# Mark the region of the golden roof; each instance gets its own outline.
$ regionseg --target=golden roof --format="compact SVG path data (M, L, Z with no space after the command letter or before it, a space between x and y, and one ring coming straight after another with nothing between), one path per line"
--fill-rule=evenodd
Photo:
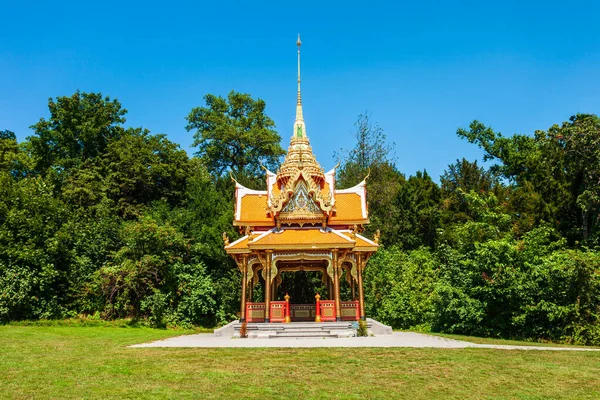
M362 225L368 223L368 213L366 199L366 189L364 181L352 188L343 190L335 190L335 168L326 173L316 160L306 132L306 127L303 116L300 86L300 53L298 47L298 89L295 120L293 132L285 159L276 173L266 170L267 191L259 191L248 189L236 183L236 203L234 225L252 227L311 226L320 226L325 229L328 225L345 226Z
M268 231L260 232L253 232L224 247L226 251L231 254L240 253L248 253L254 250L314 250L335 248L342 249L353 249L356 251L377 251L378 244L360 235L349 230L321 229L311 228L307 229L295 228L284 228L279 231L272 229Z
M226 252L230 254L250 253L259 250L300 250L304 251L338 249L369 252L376 251L378 247L377 240L373 241L360 235L361 226L369 222L366 195L366 184L364 180L352 188L340 190L335 189L335 168L326 173L316 160L309 142L303 117L300 87L300 53L298 49L298 91L294 129L285 159L276 173L266 170L267 191L250 190L236 182L234 225L246 228L246 235L230 244L226 234L223 234Z

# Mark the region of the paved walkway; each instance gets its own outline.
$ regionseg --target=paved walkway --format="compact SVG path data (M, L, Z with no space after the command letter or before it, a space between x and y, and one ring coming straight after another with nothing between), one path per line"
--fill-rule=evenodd
M341 338L337 339L233 339L225 337L216 337L209 333L179 336L158 341L130 346L138 348L159 347L174 347L178 348L187 347L214 348L261 348L270 347L293 348L338 347L378 347L433 348L485 348L515 350L539 350L562 351L600 351L600 349L568 347L550 347L478 344L418 333L408 332L395 332L391 335L384 335L373 337Z

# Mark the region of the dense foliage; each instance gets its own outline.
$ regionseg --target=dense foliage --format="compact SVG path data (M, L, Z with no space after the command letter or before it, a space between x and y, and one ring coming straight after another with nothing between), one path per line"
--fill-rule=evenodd
M152 325L216 325L234 319L239 307L240 274L232 260L223 251L222 231L233 240L239 235L233 228L233 185L226 172L232 171L238 179L254 187L264 185L260 164L274 166L284 152L272 120L265 114L265 102L232 91L227 98L206 95L206 106L191 109L187 129L193 132L198 153L192 158L176 144L145 129L124 127L126 112L118 102L99 93L80 93L49 100L50 117L32 125L34 134L20 144L11 130L0 132L0 321L94 315L99 318L134 318ZM337 187L351 187L366 177L371 221L365 235L380 230L382 247L369 261L365 278L366 314L395 327L477 335L600 344L600 119L594 115L575 115L568 121L532 135L504 136L476 121L457 135L483 148L489 168L463 158L448 166L438 184L423 170L408 178L396 169L393 148L382 129L366 113L357 119L354 148L342 152ZM303 285L308 299L320 284L319 280L296 275Z

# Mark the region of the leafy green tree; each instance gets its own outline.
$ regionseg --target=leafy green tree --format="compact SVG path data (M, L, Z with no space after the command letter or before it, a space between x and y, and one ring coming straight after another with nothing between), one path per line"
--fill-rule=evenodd
M382 237L382 242L389 246L397 240L396 229L393 222L397 217L397 211L393 204L396 198L404 177L395 167L393 152L393 143L388 145L386 136L382 128L376 123L372 121L369 113L359 115L355 125L354 135L356 143L352 150L342 150L338 156L343 156L336 178L338 187L343 188L352 187L368 176L367 183L367 193L369 205L369 215L371 223L367 227L368 234L373 234L376 230L380 230Z
M206 107L197 107L193 108L187 118L188 123L186 127L187 131L194 131L194 140L193 145L198 147L197 154L212 174L216 176L222 176L228 171L232 171L237 177L256 176L260 174L260 163L274 170L279 159L285 153L280 144L281 136L276 132L274 121L265 114L266 104L262 99L254 100L250 95L231 91L226 98L209 94L205 95Z
M139 215L141 206L146 205L158 200L164 200L171 205L179 204L183 199L188 175L190 171L188 155L179 146L167 139L165 135L150 135L149 130L129 128L118 139L110 141L102 161L102 168L106 177L105 189L108 197L114 200L120 213L127 218Z
M8 130L0 131L0 172L7 172L15 178L24 177L29 173L30 165L30 160L29 158L17 141L14 132Z
M489 191L499 184L490 171L486 171L484 168L477 165L477 161L471 162L463 158L455 163L449 165L440 178L443 201L443 208L447 216L454 221L461 221L472 220L474 216L469 215L462 193L473 191L481 193Z
M112 257L112 261L98 271L98 283L106 302L105 314L109 317L130 317L139 315L141 301L162 286L173 287L173 279L170 269L172 265L183 262L188 255L187 250L187 244L185 238L171 226L160 225L150 218L144 218L139 221L132 221L124 224L121 233L123 245Z
M0 260L0 321L45 318L61 318L67 314L66 299L66 291L69 273L69 257L68 250L59 238L57 233L67 217L66 210L59 200L54 197L52 185L40 177L31 177L17 181L4 171L0 176Z
M428 329L432 316L432 296L437 278L438 262L429 249L422 248L417 250L406 252L397 247L392 247L379 250L370 260L365 273L365 301L366 313L379 321L401 329Z
M580 221L576 201L579 182L577 168L567 162L564 149L544 131L536 131L533 136L521 135L505 137L475 120L468 129L458 129L457 134L478 145L485 151L484 160L494 160L498 162L490 168L493 173L497 172L509 181L513 191L519 193L519 201L511 203L512 212L516 215L529 214L527 219L536 221L531 226L544 220L561 230L572 242L581 239ZM535 216L530 215L532 211L536 212Z
M50 167L59 172L67 170L80 165L85 161L103 154L107 147L109 142L120 137L124 130L121 126L125 121L126 110L121 108L120 102L103 96L99 93L87 93L78 91L69 97L65 96L58 97L54 100L50 98L48 102L50 113L50 119L41 118L39 122L31 126L34 131L34 135L29 137L29 149L35 161L35 170L44 174Z
M392 234L395 238L397 243L401 243L406 249L415 249L421 246L427 246L434 249L437 235L437 231L440 226L440 212L441 192L438 186L425 171L417 171L416 175L411 177L404 183L400 187L395 204L391 204L397 211L397 218L394 222L395 230Z
M600 221L600 119L597 115L583 114L577 114L561 125L554 125L548 131L548 139L557 145L564 153L564 164L568 169L568 175L574 179L571 191L576 200L577 207L581 210L581 232L584 239L588 238Z

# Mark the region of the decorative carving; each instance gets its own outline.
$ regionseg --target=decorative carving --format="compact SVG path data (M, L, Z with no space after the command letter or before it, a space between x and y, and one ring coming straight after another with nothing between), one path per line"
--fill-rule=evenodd
M276 265L276 261L274 258L271 263L271 273L270 271L271 278L270 283L272 283L275 278L276 278L278 274L278 270Z
M229 238L226 232L223 232L222 237L225 246L229 246L230 244Z
M253 265L257 263L261 263L257 256L253 255L248 258L248 263L247 278L249 282L257 280L258 276L257 278Z
M375 234L374 237L374 243L379 244L380 236L380 230L378 229Z

